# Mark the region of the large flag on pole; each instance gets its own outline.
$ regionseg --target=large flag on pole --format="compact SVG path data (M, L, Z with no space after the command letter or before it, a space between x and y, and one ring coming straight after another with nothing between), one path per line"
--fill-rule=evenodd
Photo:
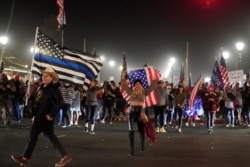
M216 60L213 68L211 80L211 84L215 86L216 87L221 88L219 89L224 89L224 85L222 79L219 65L217 61Z
M221 77L223 85L224 90L230 83L229 82L228 72L225 60L223 56L224 55L221 55L220 64L219 68L220 70Z
M39 50L39 52L34 54L33 63L31 69L32 73L40 75L42 70L49 66L53 67L58 74L60 80L79 85L82 85L85 90L89 87L90 81L96 78L102 67L102 63L100 58L85 54L74 50L68 49L63 49L54 41L50 38L44 34L42 32L38 31L36 42L36 46Z
M195 99L199 90L200 89L202 84L204 81L204 77L200 77L196 84L195 85L191 93L189 103L189 109L192 110L194 109L194 105Z
M64 24L65 26L66 24L66 19L64 7L64 0L57 0L57 4L59 8L59 12L57 17L58 25L58 29L62 28Z

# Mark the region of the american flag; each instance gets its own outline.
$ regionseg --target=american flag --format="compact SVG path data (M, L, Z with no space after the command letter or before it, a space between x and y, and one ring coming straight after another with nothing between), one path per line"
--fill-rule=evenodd
M194 109L194 104L197 93L201 86L204 80L203 76L202 78L201 76L195 85L191 93L189 101L189 109L192 110Z
M76 51L68 49L61 49L59 45L54 41L44 34L42 32L38 31L36 43L37 48L39 48L39 52L35 53L33 61L32 69L32 73L40 75L42 70L49 66L53 67L58 74L60 80L65 81L79 85L83 85L83 87L86 91L89 85L91 80L95 79L97 75L100 71L102 67L102 63L100 58L96 57Z
M57 0L57 4L59 8L59 12L57 17L58 25L58 29L62 28L64 24L65 25L66 24L66 20L64 8L64 0Z
M137 79L141 80L143 88L145 89L149 87L153 79L153 76L156 75L156 79L158 80L159 79L161 75L159 72L155 74L155 72L154 67L150 66L142 68L133 70L128 73L128 79L129 77L128 85L133 87L134 81ZM155 90L153 90L146 98L144 102L144 107L149 107L158 103L157 95ZM124 91L126 90L121 89L121 92L123 96L123 98L129 102L130 98L128 94Z
M230 83L229 84L228 70L227 69L225 60L223 56L221 56L219 69L220 71L221 76L223 84L223 88L225 89Z

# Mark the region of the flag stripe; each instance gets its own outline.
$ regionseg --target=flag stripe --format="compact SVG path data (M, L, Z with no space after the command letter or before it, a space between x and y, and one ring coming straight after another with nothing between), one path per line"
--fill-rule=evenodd
M220 71L220 72L224 86L223 85L224 90L229 84L228 70L227 69L225 60L223 56L221 56L220 65L219 67Z
M189 101L189 109L192 110L193 110L194 106L195 98L199 89L200 89L202 82L203 84L204 79L205 78L201 77L200 78L196 84L195 85L191 93Z
M59 12L57 17L58 25L59 23L58 27L62 27L61 26L66 24L66 19L64 9L64 0L57 0L57 4L59 8Z
M84 78L85 80L85 75L83 74L78 74L71 70L66 70L68 69L61 68L57 66L53 66L53 68L58 74L60 78L60 80L70 81L74 83L81 84L83 84ZM35 63L34 62L33 70L32 68L32 73L39 75L42 73L40 72L46 68L46 67L51 66L51 64L41 63L39 63L39 65Z
M39 31L36 44L39 49L39 53L35 54L34 56L32 68L32 73L37 75L41 74L42 69L43 71L47 66L52 66L59 76L60 80L82 85L85 90L89 87L90 81L96 78L97 74L100 72L102 65L101 59L98 57L94 57L87 54L84 54L80 52L68 49L61 49L58 44L51 39L47 36Z
M142 81L142 85L144 88L145 89L150 85L154 77L155 74L156 76L156 79L161 77L159 76L161 76L159 72L156 75L155 73L154 67L150 66L142 68L133 70L129 72L128 77L129 75L129 80L128 85L133 87L134 82L136 79L140 79ZM157 95L155 90L154 90L147 96L146 96L143 107L149 107L158 103ZM130 97L126 92L125 90L121 89L121 92L124 99L129 103Z
M73 61L69 59L60 59L53 57L41 54L36 54L34 58L35 61L40 62L46 63L48 64L52 64L52 65L67 69L71 69L75 72L83 73L90 78L94 78L95 77L93 72L91 71L90 70L86 64L80 63L79 64L75 61ZM92 68L91 70L93 70Z

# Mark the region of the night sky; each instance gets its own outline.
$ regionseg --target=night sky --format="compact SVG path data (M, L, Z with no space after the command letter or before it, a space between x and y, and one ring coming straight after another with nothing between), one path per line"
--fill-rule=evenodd
M83 41L86 39L87 52L92 53L93 49L96 48L96 54L105 56L102 78L107 78L113 75L117 81L120 75L119 67L122 63L123 53L125 50L128 67L132 69L141 67L146 63L157 67L161 72L164 75L170 57L175 57L177 60L174 67L174 71L180 71L181 63L185 62L186 52L186 44L189 43L189 70L193 75L193 80L197 79L199 75L210 76L216 58L220 58L221 47L230 52L230 56L227 62L229 71L235 70L235 62L238 54L234 44L238 41L242 41L246 45L243 51L243 67L246 73L249 68L250 46L250 0L111 0L65 0L65 8L67 25L64 29L64 46L74 49L83 50ZM12 0L0 0L0 35L4 35L7 30L9 20L12 20L8 31L9 43L7 46L7 52L16 57L16 61L30 65L32 56L30 50L34 42L35 30L37 26L46 26L45 20L58 15L58 7L55 0L15 0L14 10L12 19L10 19ZM116 66L111 68L108 64L108 60L115 60ZM49 29L56 34L57 28L57 23L55 19L54 27Z

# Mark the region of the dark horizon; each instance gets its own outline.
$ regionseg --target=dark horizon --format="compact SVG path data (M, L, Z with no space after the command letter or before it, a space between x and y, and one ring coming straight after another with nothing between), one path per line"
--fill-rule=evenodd
M247 61L249 59L250 13L250 2L247 0L170 0L167 1L161 0L154 1L150 0L141 1L137 0L103 1L71 1L65 0L65 11L67 24L64 30L64 45L69 48L83 50L83 43L86 38L87 52L92 53L93 49L96 48L96 54L106 56L102 74L103 78L108 78L114 76L115 80L119 80L120 72L118 69L122 62L123 58L123 52L126 52L127 63L129 68L137 68L142 67L145 63L157 67L161 72L164 75L170 57L174 56L177 60L173 70L180 71L182 62L185 62L186 54L186 44L189 43L189 70L193 75L193 82L201 75L210 77L216 57L219 60L221 53L221 47L230 52L230 56L227 62L228 70L231 71L235 70L235 61L237 61L237 51L234 44L238 41L245 42L245 47L242 53L242 65L246 73L250 67ZM35 30L37 26L45 26L44 21L58 14L58 8L56 1L46 0L41 1L37 0L26 0L25 2L15 1L15 6L13 15L8 34L10 43L6 46L8 52L12 55L16 57L16 61L21 62L30 66L32 56L29 50L32 45L33 47ZM11 5L12 1L0 1L0 35L5 34L10 17ZM113 60L117 63L112 70L108 63L109 60ZM55 23L55 29L50 31L56 32L57 23Z

